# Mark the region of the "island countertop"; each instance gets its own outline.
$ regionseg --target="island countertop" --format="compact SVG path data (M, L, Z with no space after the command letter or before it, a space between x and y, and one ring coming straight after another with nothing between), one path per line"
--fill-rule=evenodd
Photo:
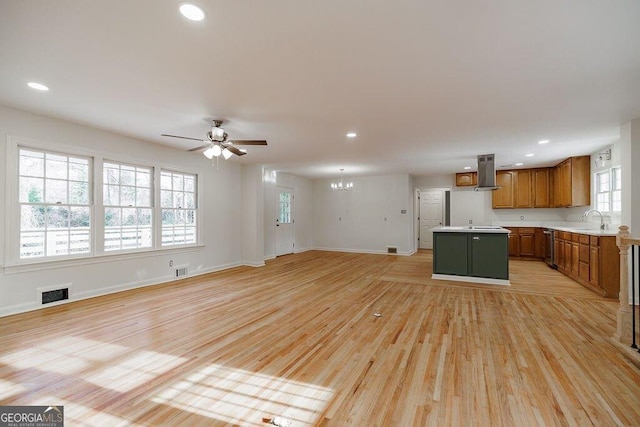
M505 228L498 226L440 226L432 229L433 232L445 232L468 233L503 233L507 234L511 232L511 231Z

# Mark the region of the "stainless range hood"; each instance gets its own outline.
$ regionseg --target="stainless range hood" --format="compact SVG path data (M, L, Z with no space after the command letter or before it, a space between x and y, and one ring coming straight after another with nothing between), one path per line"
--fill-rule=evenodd
M476 191L492 191L501 188L496 185L495 158L495 154L484 154L482 155L478 155L477 159L478 173L478 186L473 189Z

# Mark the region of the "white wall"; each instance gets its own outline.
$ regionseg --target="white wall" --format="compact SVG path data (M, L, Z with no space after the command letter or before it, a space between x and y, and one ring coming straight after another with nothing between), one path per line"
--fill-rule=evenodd
M413 196L411 180L407 174L346 178L354 183L354 189L350 191L331 191L330 184L333 180L314 180L313 185L313 237L317 249L374 253L386 253L389 246L397 247L400 254L411 254L414 249L412 238L413 228Z
M239 265L242 260L242 243L234 224L242 215L241 185L242 177L239 164L229 161L222 161L217 171L203 156L181 151L68 122L32 114L0 106L0 165L5 171L7 135L64 146L79 147L102 153L108 158L142 164L155 163L178 170L197 173L201 186L202 246L183 250L165 250L129 255L112 255L89 259L83 262L72 261L42 265L28 269L5 266L6 181L4 173L0 174L0 239L3 243L0 250L0 315L38 308L36 301L36 288L53 285L70 285L73 300L130 288L167 281L173 278L174 268L168 266L171 259L175 265L187 265L191 275Z
M631 234L635 237L640 236L640 166L640 128L640 117L622 125L620 145L622 173L622 213L621 224L629 226Z
M261 166L253 165L242 165L242 215L239 222L237 218L229 218L222 221L220 225L239 230L242 237L242 256L243 264L257 267L264 265L264 205L263 182L263 170Z

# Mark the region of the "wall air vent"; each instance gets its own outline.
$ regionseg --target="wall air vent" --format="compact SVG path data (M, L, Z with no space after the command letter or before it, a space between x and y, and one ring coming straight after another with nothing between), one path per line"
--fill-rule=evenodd
M390 254L397 254L397 247L387 247L387 253Z
M175 268L175 277L177 278L184 277L188 275L188 266L181 266Z
M69 288L63 288L59 289L52 290L46 291L41 292L41 304L47 304L55 302L69 299Z

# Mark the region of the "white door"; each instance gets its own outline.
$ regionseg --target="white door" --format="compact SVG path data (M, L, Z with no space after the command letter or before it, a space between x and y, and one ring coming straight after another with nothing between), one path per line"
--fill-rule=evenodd
M444 192L441 190L429 190L427 191L420 191L420 202L419 225L420 234L419 235L421 249L433 249L433 234L432 229L443 224L443 198Z
M292 189L281 187L277 187L277 209L278 209L276 221L276 256L294 253L294 198Z

